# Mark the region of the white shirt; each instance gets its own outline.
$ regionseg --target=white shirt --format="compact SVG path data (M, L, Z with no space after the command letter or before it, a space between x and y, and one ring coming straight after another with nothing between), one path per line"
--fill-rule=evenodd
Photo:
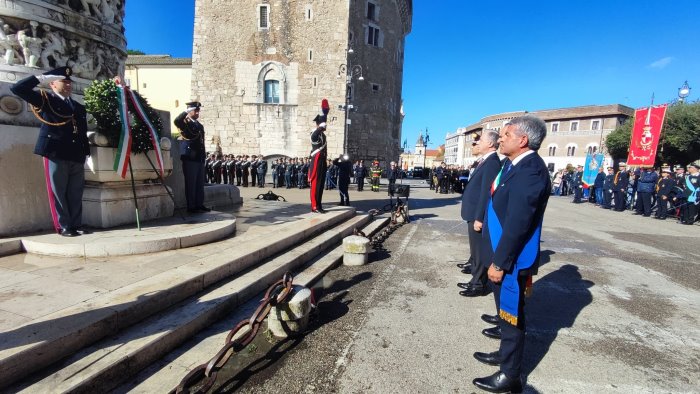
M531 150L529 150L521 154L511 161L513 167L514 166L518 164L522 159L531 154L535 153L535 151Z

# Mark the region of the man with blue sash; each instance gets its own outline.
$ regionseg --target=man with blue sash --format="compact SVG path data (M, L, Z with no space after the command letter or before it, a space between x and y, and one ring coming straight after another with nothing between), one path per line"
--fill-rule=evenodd
M698 212L698 204L700 201L699 191L700 193L700 179L699 172L700 166L697 164L690 164L688 167L688 173L685 177L683 185L683 190L686 202L681 209L681 224L692 225L696 221Z
M541 227L546 206L551 190L551 183L547 166L537 152L546 135L546 126L544 121L532 115L526 115L511 120L500 131L499 145L501 153L506 156L502 167L491 185L491 195L487 207L483 230L483 259L491 262L487 273L493 292L499 317L500 348L497 352L487 353L478 352L474 354L475 359L490 365L500 365L500 370L491 376L473 379L473 384L484 390L497 393L522 391L521 366L524 351L525 329L524 300L526 288L531 282L531 275L535 274L539 263Z

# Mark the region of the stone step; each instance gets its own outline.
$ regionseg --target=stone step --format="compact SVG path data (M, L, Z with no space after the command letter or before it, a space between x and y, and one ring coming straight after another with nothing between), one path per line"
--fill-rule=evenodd
M46 376L37 375L10 390L14 392L39 393L61 392L86 393L107 392L129 377L134 375L178 346L201 330L228 314L235 308L280 279L285 272L297 269L340 242L344 236L351 235L354 228L361 228L372 219L366 215L360 215L341 223L279 255L247 271L243 275L210 287L203 293L182 302L135 325L112 337L94 344L52 367L54 371Z
M299 221L281 224L275 227L274 243L265 232L246 233L237 244L226 242L215 253L110 292L100 294L93 298L73 306L32 321L17 329L0 334L0 389L54 363L101 339L114 334L158 312L199 293L216 282L228 278L309 238L355 216L355 209L337 208L328 211L325 215L311 214Z
M112 393L145 393L166 392L176 387L184 376L194 367L207 361L221 348L231 328L244 319L249 318L258 305L263 293L259 293L215 324L182 345L187 350L177 349L144 369L124 384L115 389ZM316 283L329 271L342 263L343 253L343 248L342 244L323 254L302 267L294 274L294 284L310 287ZM389 223L390 219L386 217L377 217L361 230L370 238Z

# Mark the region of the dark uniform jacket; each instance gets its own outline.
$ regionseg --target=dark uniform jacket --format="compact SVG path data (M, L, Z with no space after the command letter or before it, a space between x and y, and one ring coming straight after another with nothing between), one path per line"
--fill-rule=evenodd
M204 138L204 127L200 122L187 118L187 112L183 112L174 119L174 123L181 132L180 150L181 156L181 160L192 161L197 161L204 162L206 157Z
M497 153L492 153L479 165L472 172L462 197L461 215L463 219L470 222L476 220L483 222L486 208L490 194L491 185L502 165Z
M351 171L352 171L352 166L351 162L346 160L342 160L338 158L333 160L333 164L338 167L338 176L339 182L349 183Z
M86 110L84 106L71 99L72 107L52 91L37 92L33 89L39 85L39 81L35 76L30 76L19 81L11 87L11 91L38 109L39 116L47 123L42 122L38 138L35 146L34 153L51 159L62 160L84 163L86 158L90 153L87 132ZM50 125L46 123L60 124L65 123L61 125Z
M614 174L606 174L605 177L603 185L603 188L606 190L612 190L613 188Z
M604 187L604 183L606 176L607 175L603 172L599 172L596 176L594 183L594 187L597 189L603 188Z
M627 192L627 190L629 183L629 175L627 171L618 171L613 180L613 191Z
M669 177L660 179L657 185L657 196L664 196L669 197L676 183L674 179Z
M356 166L354 170L355 176L357 178L365 178L367 175L367 171L365 166L358 166L360 165Z

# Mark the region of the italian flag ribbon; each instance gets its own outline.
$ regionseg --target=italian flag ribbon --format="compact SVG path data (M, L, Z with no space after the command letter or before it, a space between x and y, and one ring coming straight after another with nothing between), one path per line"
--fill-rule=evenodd
M127 108L127 96L132 103L137 115L146 125L148 129L153 148L156 153L156 160L158 163L161 175L164 176L164 171L162 153L157 134L154 127L148 118L146 112L133 91L126 87L118 85L119 110L122 121L122 132L120 138L117 155L115 158L114 169L119 173L122 178L125 178L131 150L131 126L129 120Z
M128 112L125 89L122 85L117 85L119 112L122 126L116 155L114 163L114 169L122 178L126 178L126 172L129 164L132 142L131 127L128 115Z

